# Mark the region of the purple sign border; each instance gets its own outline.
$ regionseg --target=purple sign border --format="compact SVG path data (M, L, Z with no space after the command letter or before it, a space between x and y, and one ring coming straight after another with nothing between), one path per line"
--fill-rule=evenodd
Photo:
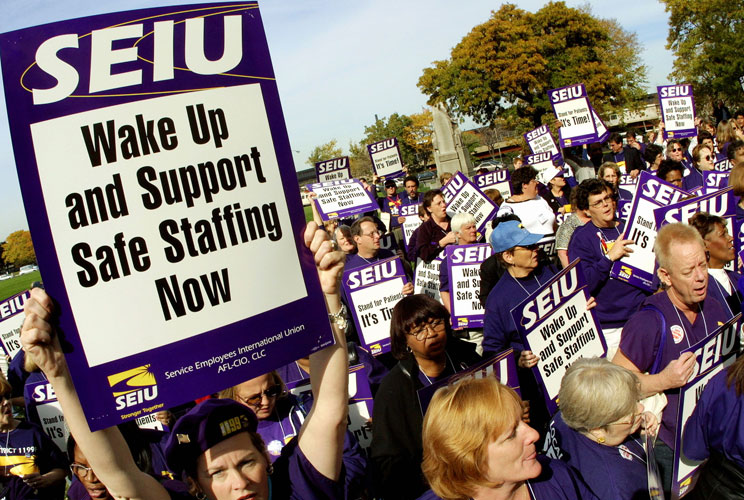
M563 134L563 127L559 127L559 136L560 142L559 147L561 148L579 146L597 141L597 132L593 120L592 121L593 133L570 138L570 144L566 144L566 139ZM548 90L547 95L554 113L557 119L557 113L555 109L555 104L552 99L552 94L568 88L577 87L577 86L581 88L581 96L569 100L585 99L590 112L590 118L591 116L591 105L589 101L587 92L584 84L580 83L566 86L554 89Z
M315 193L314 188L333 185L350 184L357 184L360 188L368 197L368 203L361 205L357 205L335 212L325 213L319 203L314 200L310 200L317 205L316 206L318 213L323 221L327 221L336 218L347 218L362 213L370 211L378 210L379 206L372 196L370 192L364 188L360 181L356 179L347 179L343 180L309 184L305 186L309 191ZM328 214L336 214L333 216Z
M374 262L366 266L359 267L349 270L345 270L343 276L342 285L349 304L349 313L353 320L358 333L361 345L369 350L372 355L376 356L390 351L390 337L382 340L369 343L365 340L361 323L355 309L352 293L361 289L376 285L400 278L402 278L403 285L409 282L406 275L400 258L398 256ZM395 273L392 277L386 278L366 286L362 286L352 291L347 285L349 275L387 262L394 262Z
M57 301L59 316L58 329L66 340L66 358L91 430L98 430L140 416L129 407L118 411L107 376L142 366L155 375L159 395L150 403L169 408L236 384L334 343L312 255L305 247L302 237L305 221L290 147L263 26L257 3L240 4L241 11L233 4L200 4L160 7L97 15L33 27L2 34L0 40L4 86L12 140L23 200L34 200L25 206L38 261L44 273L46 291ZM158 348L92 367L88 365L75 323L49 223L31 136L31 124L82 112L153 98L156 92L183 93L198 89L244 85L249 82L260 85L291 223L286 232L294 239L308 296L276 309ZM230 74L200 75L193 72L178 72L174 79L156 82L144 80L138 87L126 87L125 92L63 100L38 106L32 104L31 94L20 86L22 80L27 87L50 88L55 80L34 65L35 48L54 36L67 33L80 33L78 50L64 50L64 61L79 70L78 89L88 89L91 36L82 36L93 31L138 20L146 25L144 31L149 31L154 20L181 20L197 16L200 8L214 17L220 8L242 18L243 58ZM246 332L266 332L266 325L274 325L276 332L298 322L297 311L304 311L306 335L293 335L291 341L269 343L262 348L261 357L247 360L246 365L217 374L217 365L168 379L162 374L186 365L237 351L238 346L263 338L263 333L247 339ZM223 37L206 36L204 52L221 54ZM142 43L137 46L141 57L152 59L152 44ZM176 28L173 47L184 47L183 32ZM182 55L176 51L175 65L180 66ZM255 75L247 79L239 75Z
M669 97L661 98L661 89L668 88L689 87L690 95L689 94L693 116L693 124L695 117L695 105L692 85L688 84L680 84L676 85L657 86L657 94L661 111L661 119L664 120L664 110L665 106L663 101L674 98ZM689 129L673 130L674 134L672 139L680 139L692 137L696 137L698 133L696 128L694 126ZM670 139L667 128L666 123L663 132L663 139L666 140Z
M405 174L402 169L403 165L403 160L402 156L400 152L399 143L397 137L392 137L375 142L366 146L368 154L374 170L375 174L379 175L376 170L373 157L373 153L371 151L371 147L376 145L390 140L394 140L394 145L381 151L386 151L395 148L398 154L399 159L401 164L401 170L388 175L380 176L378 177L383 181L387 179L393 179L404 176Z
M418 390L417 393L418 402L424 415L435 393L439 388L444 387L461 379L469 377L480 378L484 378L492 373L496 374L496 378L502 383L515 390L521 397L521 393L517 371L517 366L512 347L474 366L454 374L447 378L435 382ZM506 376L506 384L501 380ZM503 363L505 370L500 369ZM499 367L495 370L491 367Z
M346 159L346 166L342 168L332 171L335 172L346 171L347 175L346 179L336 179L339 180L344 180L352 178L350 167L350 160L348 156L341 156L343 157L334 158L327 160L315 163L314 166L316 174L316 179L317 177L319 183L322 182L327 182L325 181L320 181L320 177L321 173L318 169L319 169L320 165L326 163L341 159Z
M487 223L495 216L499 209L499 207L462 173L458 171L449 179L441 189L444 198L447 205L448 211L451 201L453 200L469 185L473 187L477 193L481 195L485 201L486 204L491 204L492 210L490 213L481 223L476 229L481 235L485 234L485 228ZM461 180L463 183L459 189L454 190L448 190L448 186L454 186L453 181L457 180ZM448 194L450 197L448 202L447 200Z
M468 324L461 326L464 328L476 328L483 327L484 323L485 310L480 314L455 316L455 310L454 306L455 300L453 270L455 267L459 267L476 265L480 265L485 259L475 262L471 262L455 264L451 261L454 253L457 249L461 249L474 247L478 248L483 247L487 247L490 251L487 258L494 254L489 243L477 243L466 245L448 245L445 249L445 257L447 260L447 265L448 277L450 285L450 316L453 328L460 327L460 320L464 318ZM478 300L477 297L473 300Z
M590 295L584 275L579 266L581 260L577 258L561 271L511 310L511 315L526 349L532 350L529 344L528 337L533 331L538 331L541 326L550 320L558 308L564 303L574 298L577 294L582 293L588 302ZM528 330L521 325L523 307L528 303L533 301L536 297L574 269L577 271L577 288L570 296L561 297L560 303L555 306L552 311L538 321ZM535 365L532 369L534 375L541 389L548 410L552 416L558 409L558 396L553 399L548 397L547 391L542 376L539 365ZM607 349L606 342L594 310L594 308L587 311L594 325L593 325L606 355Z
M736 211L737 203L736 198L733 194L733 187L726 187L726 188L684 200L674 204L660 207L654 210L655 223L659 229L670 222L666 221L667 214L691 205L695 205L713 199L726 195L726 203L725 212L720 213L707 211L713 215L717 215L725 219L736 217ZM687 223L687 221L679 220L674 221L679 222Z

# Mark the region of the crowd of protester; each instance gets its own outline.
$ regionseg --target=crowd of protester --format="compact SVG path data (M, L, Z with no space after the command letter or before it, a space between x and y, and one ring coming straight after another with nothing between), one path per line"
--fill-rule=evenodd
M688 458L708 460L689 498L742 498L744 483L744 356L711 379L688 423L682 443L677 442L679 390L692 376L696 358L687 350L741 311L740 268L728 220L704 212L658 230L654 248L658 270L653 294L611 276L612 264L635 251L618 206L635 196L623 183L645 171L694 195L703 186L703 173L726 159L734 194L744 200L744 112L718 122L699 120L697 138L664 141L661 134L611 133L606 143L563 150L564 166L542 184L537 170L516 158L511 168L510 193L493 190L487 194L499 207L485 234L478 233L473 215L449 212L441 189L422 190L416 175L405 175L401 193L393 179L361 183L378 200L380 210L342 221L322 221L316 209L303 238L314 257L335 338L335 345L191 404L157 414L164 430L141 429L130 423L95 432L89 430L56 333L53 300L39 287L32 290L22 330L23 351L11 361L7 379L0 379L0 482L3 499L202 499L361 498L528 499L649 499L645 435L651 436L664 494L670 499L675 448L681 446ZM591 297L586 304L598 320L608 349L605 357L576 360L567 370L560 385L559 411L551 415L534 368L541 359L526 347L509 312L577 258ZM372 356L351 322L341 320L348 303L340 284L343 271L398 257L408 278L390 318L390 352ZM482 263L480 298L484 311L484 328L463 329L451 324L450 289L446 260L440 265L439 297L415 294L411 281L417 262L432 263L450 246L489 243L494 254ZM521 395L492 378L463 378L438 389L424 412L416 392L512 348ZM367 427L373 437L366 450L348 427L348 364L361 365L374 395L373 413ZM45 433L24 388L41 380L53 388L71 434L64 452ZM403 245L401 206L419 205L420 226ZM736 219L744 221L744 201L738 201ZM438 180L443 186L452 175L444 173Z

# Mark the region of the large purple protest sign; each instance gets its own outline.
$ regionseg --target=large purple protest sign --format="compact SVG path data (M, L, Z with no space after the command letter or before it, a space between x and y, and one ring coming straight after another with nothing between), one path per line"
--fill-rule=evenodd
M538 358L537 365L533 369L536 378L542 387L548 409L553 414L558 408L558 398L561 381L568 367L577 359L584 357L603 357L606 353L607 349L604 337L592 309L587 309L587 302L590 296L585 279L578 266L581 260L577 259L510 311L527 350L532 351Z
M553 159L557 159L562 157L561 153L554 141L549 128L547 125L543 125L524 134L523 136L533 154L540 153L549 152Z
M483 192L489 189L497 189L504 200L508 199L512 194L510 179L510 173L506 168L474 176L472 182Z
M728 185L728 179L731 172L725 171L719 171L713 170L711 171L703 171L703 189L705 194L709 194L727 187Z
M446 247L445 254L447 261L447 267L450 292L450 307L452 326L458 328L473 328L482 327L485 311L479 299L480 287L480 265L494 253L489 244L475 244L473 245L451 245Z
M390 350L390 322L393 308L398 301L403 298L402 288L408 282L400 258L396 257L344 272L343 285L349 303L350 311L356 325L361 343L369 349L374 356Z
M498 211L499 207L488 197L473 184L463 173L458 171L447 182L441 189L447 208L447 212L451 217L458 213L468 213L474 216L476 229L480 234L484 234L486 225L495 215Z
M360 181L353 179L310 184L306 186L309 191L316 194L314 202L322 220L326 221L335 218L346 218L357 214L379 209L379 206L372 197L369 191L364 188Z
M315 168L319 184L320 183L341 180L351 179L349 156L342 157L315 163Z
M27 291L9 297L0 303L0 337L3 353L11 359L21 350L20 335L21 327L25 318L23 314L24 304L31 294Z
M348 388L349 396L349 404L347 426L347 430L354 435L362 447L369 452L371 445L372 436L371 431L371 421L373 413L373 398L368 376L364 365L354 365L349 367L349 384Z
M418 390L417 395L422 412L424 415L435 393L439 388L444 387L466 378L470 378L479 379L489 377L494 377L503 384L514 389L517 393L521 395L520 387L517 372L517 368L513 350L510 348L482 362L477 365L466 369L442 380L439 380Z
M707 337L683 352L691 352L695 353L696 363L693 372L687 382L680 390L678 406L674 453L674 465L672 479L672 499L678 499L694 487L698 470L702 462L690 459L684 455L681 444L685 426L697 403L705 387L712 377L735 361L738 353L739 337L738 323L742 314L738 314Z
M657 227L654 217L654 210L665 205L674 204L689 193L675 186L662 180L646 171L640 171L638 185L629 214L626 220L625 239L632 239L636 243L632 246L633 252L613 263L610 273L611 277L628 283L639 288L650 291L655 291L654 279L655 275L656 259L653 249L657 232Z
M629 192L634 196L638 186L640 180L640 176L633 177L629 174L622 174L620 178L619 187L621 189L623 189Z
M704 212L727 219L732 219L736 214L736 210L737 200L733 193L733 187L728 187L711 193L705 194L654 209L654 215L656 224L659 229L665 224L678 222L687 223L692 216L699 212Z
M561 147L568 147L586 144L597 141L597 132L592 113L592 109L588 100L584 84L577 84L548 91L548 97L556 117L561 123L559 131Z
M404 205L400 206L400 216L404 217L404 221L401 225L401 227L405 248L408 249L413 232L423 223L419 215L419 208L421 204L417 203L418 204Z
M424 294L441 303L442 301L440 293L440 268L442 260L442 256L430 260L430 262L426 262L422 259L418 257L414 273L414 294Z
M166 7L100 15L20 30L0 36L0 53L13 146L26 212L48 293L59 303L59 328L71 346L66 358L90 427L95 430L158 411L231 386L333 343L314 261L302 238L305 220L296 184L296 176L259 9L256 3Z
M367 146L368 153L372 162L376 175L384 179L399 177L403 175L402 166L403 166L397 138L390 138L376 142Z
M633 204L633 200L618 199L617 204L617 211L616 215L618 220L622 221L627 223L628 217Z
M670 139L678 139L697 136L697 129L695 125L695 110L692 86L688 84L679 85L657 86L657 92L661 108L662 118L664 124L663 137L665 140Z
M42 427L44 431L54 442L61 450L66 450L69 433L61 407L56 397L55 391L47 380L41 380L43 381L27 383L24 386L24 398L27 404L26 412L30 421Z

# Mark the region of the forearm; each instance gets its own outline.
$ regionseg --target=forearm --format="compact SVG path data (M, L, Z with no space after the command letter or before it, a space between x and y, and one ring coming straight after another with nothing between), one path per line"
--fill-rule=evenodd
M117 427L112 427L99 431L91 432L86 421L77 393L74 387L68 371L55 376L50 376L49 380L55 391L66 421L77 444L88 459L96 474L115 498L140 499L167 499L168 495L162 487L152 478L138 469L132 457L128 447Z
M445 291L441 291L440 289L440 295L442 303L442 304L447 310L447 312L451 314L450 293L451 292ZM457 325L452 325L455 326Z
M303 425L299 437L299 446L312 465L322 474L330 479L337 480L340 475L343 442L347 419L348 403L348 359L345 335L333 322L332 328L336 343L310 356L311 383L314 400L313 407ZM328 312L333 314L341 310L341 301L338 294L326 294L325 299Z

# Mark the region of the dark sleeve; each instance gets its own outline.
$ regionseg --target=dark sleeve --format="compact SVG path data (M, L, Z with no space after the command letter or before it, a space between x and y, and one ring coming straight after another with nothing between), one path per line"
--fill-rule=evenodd
M36 439L38 441L39 455L38 465L42 474L58 468L67 471L69 463L66 457L50 437L38 426L34 426L35 430L37 434Z
M640 152L634 148L628 147L625 152L626 156L626 170L628 174L633 170L644 170L644 164L641 158Z
M580 265L584 274L589 290L592 295L596 294L599 288L604 285L609 278L609 273L613 263L610 259L604 256L599 249L599 243L593 245L584 237L588 234L585 225L574 232L568 247L568 252L569 262L573 262L577 258L581 259Z
M416 252L418 257L421 257L425 262L430 262L443 250L439 247L438 242L432 242L432 225L424 223L420 227L419 233L417 237L417 247Z
M500 278L498 265L496 255L492 255L483 262L480 267L480 273L481 285L479 295L479 299L482 305L485 307L488 296L492 288L493 288Z
M707 397L714 388L712 383L708 383L701 397L687 421L684 428L682 445L685 456L695 460L706 460L709 456L709 442L706 422L713 419L708 413Z
M406 256L409 262L410 262L414 268L416 264L417 251L416 253L417 247L417 239L420 227L419 225L412 233L406 251Z
M356 348L359 362L363 364L369 381L373 396L375 395L384 377L388 374L388 370L378 359L373 356L364 348L357 346Z
M373 482L377 489L377 496L385 498L415 498L426 489L421 470L422 453L420 441L422 417L418 406L415 392L411 381L396 368L383 381L375 397L372 423L373 435L371 446L371 459L373 471Z

